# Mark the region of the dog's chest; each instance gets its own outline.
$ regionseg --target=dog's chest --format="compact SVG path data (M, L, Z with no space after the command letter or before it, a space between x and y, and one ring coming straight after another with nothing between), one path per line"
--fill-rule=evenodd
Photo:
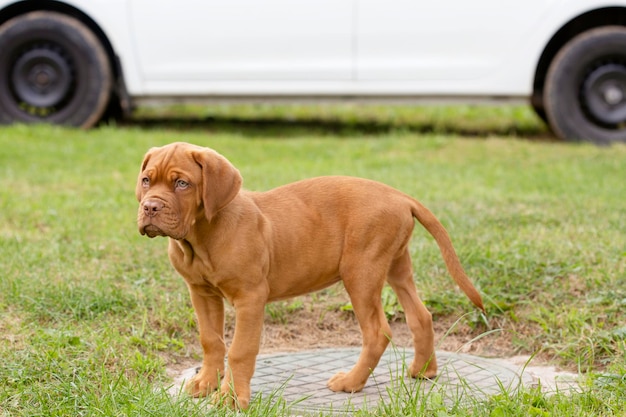
M185 280L188 284L196 286L209 284L214 285L217 283L212 279L215 275L214 268L208 256L199 252L194 251L190 244L183 240L178 240L170 239L169 249L168 252L171 263L177 271Z

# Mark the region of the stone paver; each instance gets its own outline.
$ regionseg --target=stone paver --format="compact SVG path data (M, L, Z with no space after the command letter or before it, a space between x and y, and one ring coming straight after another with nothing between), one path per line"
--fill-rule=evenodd
M433 380L417 380L406 376L406 368L412 359L412 350L401 348L388 348L364 389L358 393L334 393L326 387L327 380L339 371L347 371L354 365L360 352L360 348L346 348L259 355L255 374L252 380L252 395L262 395L264 399L280 395L295 410L348 412L363 408L372 409L381 401L389 401L407 396L420 396L427 392L437 391L443 401L451 402L495 394L503 391L510 392L522 385L530 386L535 382L532 376L522 372L522 368L505 361L455 353L437 352L439 375ZM192 377L196 369L189 369L177 379L174 390L179 392L182 381ZM401 395L395 394L397 390L404 391ZM395 392L390 398L389 392Z
M348 411L361 408L373 408L381 401L390 400L389 391L403 390L408 397L435 390L441 393L444 399L454 400L464 395L486 395L501 392L503 386L510 391L524 382L515 369L501 362L467 355L438 352L439 376L433 380L418 380L405 376L413 354L411 350L388 349L362 391L358 393L334 393L326 387L327 380L339 371L348 371L356 361L361 349L333 349L265 356L259 358L255 375L252 381L253 393L262 393L264 397L279 389L286 403L297 402L296 408L310 411L325 410ZM526 382L530 384L533 381L529 378Z

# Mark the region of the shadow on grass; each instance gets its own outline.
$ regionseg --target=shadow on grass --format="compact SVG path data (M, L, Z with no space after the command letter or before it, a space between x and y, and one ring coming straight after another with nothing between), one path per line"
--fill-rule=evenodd
M319 114L309 112L305 115L297 114L268 114L264 112L244 111L242 115L230 113L224 114L207 114L171 111L141 112L122 122L121 125L149 130L209 131L213 133L238 134L250 137L259 137L329 136L338 137L373 136L402 133L452 135L473 138L481 138L497 136L512 137L541 141L555 141L556 139L545 124L530 111L522 111L521 115L489 108L470 112L458 111L452 107L448 109L430 110L414 109L414 115L405 111L399 114L376 114L376 109L358 113L346 113L340 109L336 114L327 110Z

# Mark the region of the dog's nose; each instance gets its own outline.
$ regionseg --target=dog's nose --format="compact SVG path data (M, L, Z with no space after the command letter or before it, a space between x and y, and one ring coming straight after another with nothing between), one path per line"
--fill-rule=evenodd
M155 216L163 209L164 205L163 203L157 200L148 200L143 203L143 207L144 213L146 216L153 217Z

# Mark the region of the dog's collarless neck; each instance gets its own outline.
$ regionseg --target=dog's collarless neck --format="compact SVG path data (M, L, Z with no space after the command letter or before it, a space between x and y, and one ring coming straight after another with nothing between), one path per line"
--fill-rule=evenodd
M192 244L188 240L184 239L179 239L172 242L179 248L183 255L183 263L188 266L192 264L194 259L195 253Z

